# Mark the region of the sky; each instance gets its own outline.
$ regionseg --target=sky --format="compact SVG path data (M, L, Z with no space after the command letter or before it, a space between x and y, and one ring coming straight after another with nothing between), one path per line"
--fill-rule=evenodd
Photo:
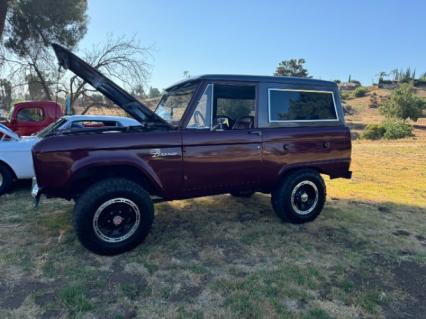
M151 48L151 56L147 59L152 68L148 85L162 89L183 78L183 72L188 70L191 75L210 73L272 75L280 61L292 58L305 58L305 66L314 78L329 80L347 80L349 75L367 85L376 80L378 72L407 67L415 68L418 75L426 72L426 0L399 0L317 1L251 0L181 0L177 1L153 0L89 0L88 14L89 18L88 32L80 44L80 50L90 49L105 40L107 35L135 37L142 46Z

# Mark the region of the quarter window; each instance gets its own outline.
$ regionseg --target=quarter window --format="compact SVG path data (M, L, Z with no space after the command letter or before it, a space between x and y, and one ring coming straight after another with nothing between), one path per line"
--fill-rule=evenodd
M27 108L20 110L17 114L17 119L18 121L27 122L35 122L42 121L44 117L43 114L43 110L40 108Z
M269 89L269 122L306 121L335 121L337 118L334 99L333 92L325 91L307 91L291 90Z

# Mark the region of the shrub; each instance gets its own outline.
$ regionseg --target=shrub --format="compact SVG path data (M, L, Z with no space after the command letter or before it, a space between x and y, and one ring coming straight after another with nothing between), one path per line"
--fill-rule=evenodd
M383 126L385 130L385 132L383 136L385 139L397 139L402 138L409 137L413 136L412 130L412 126L404 121L393 120L391 121L387 121L383 123Z
M383 125L381 124L369 124L364 130L361 136L362 138L366 139L375 140L383 138L383 137L385 133L385 129Z
M376 140L383 138L388 139L398 139L413 136L412 130L412 126L405 122L400 120L389 120L379 124L369 124L364 130L361 137L365 139Z
M350 98L350 93L346 92L341 92L341 98L342 100L346 100Z
M365 96L368 91L367 88L360 86L356 88L352 93L353 97L357 97L356 98Z
M389 99L382 104L379 109L382 114L389 118L396 118L404 120L409 118L415 121L422 116L423 109L426 109L426 102L421 98L415 95L413 87L411 84L401 84L398 88L393 91Z

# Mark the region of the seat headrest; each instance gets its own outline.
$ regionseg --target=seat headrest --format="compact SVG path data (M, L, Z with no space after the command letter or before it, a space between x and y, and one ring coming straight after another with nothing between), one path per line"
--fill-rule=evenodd
M252 116L244 116L237 119L232 128L233 129L249 129L253 128L254 124L254 117Z

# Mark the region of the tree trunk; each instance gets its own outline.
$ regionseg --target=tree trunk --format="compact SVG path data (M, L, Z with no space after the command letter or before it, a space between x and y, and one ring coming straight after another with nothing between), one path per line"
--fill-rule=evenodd
M9 3L9 0L0 0L0 42L2 42L2 37L5 25L6 16Z
M46 97L48 100L52 100L50 89L43 75L40 71L35 63L33 63L32 66L34 69L39 79Z

